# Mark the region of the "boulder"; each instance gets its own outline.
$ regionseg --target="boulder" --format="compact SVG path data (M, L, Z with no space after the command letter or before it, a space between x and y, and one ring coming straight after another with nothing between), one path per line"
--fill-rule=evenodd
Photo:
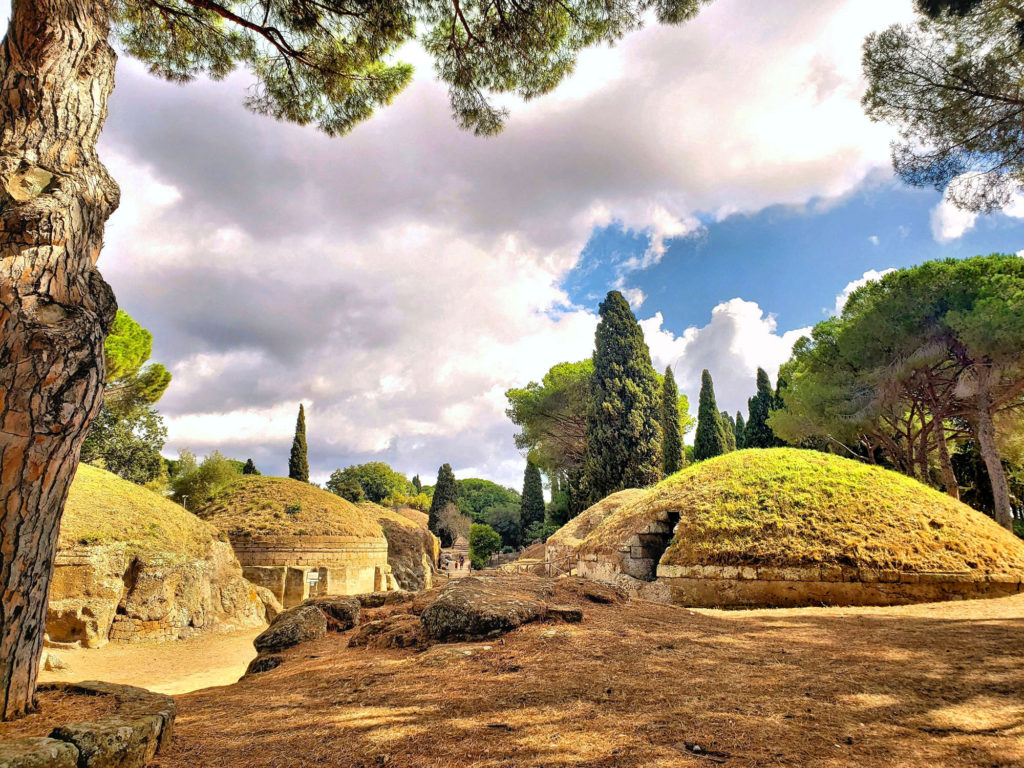
M248 676L265 672L275 669L282 664L284 660L282 656L278 655L261 655L251 661L247 668L244 676Z
M349 630L358 623L360 615L361 601L355 597L332 596L314 598L306 601L302 606L311 606L316 608L325 616L327 623L327 630L335 632L341 632Z
M432 640L440 642L460 641L498 635L545 616L547 605L529 590L519 589L515 580L490 577L466 577L452 582L442 589L434 602L423 611L421 619L426 635Z
M363 608L374 608L406 602L413 599L413 593L401 589L397 590L366 593L355 596Z
M353 636L348 647L393 648L409 648L419 646L423 639L423 628L419 617L411 614L396 614L385 618L368 622L360 626Z
M326 635L328 626L327 616L314 605L304 604L280 614L268 628L253 640L256 649L261 655L286 649L301 643L319 639Z

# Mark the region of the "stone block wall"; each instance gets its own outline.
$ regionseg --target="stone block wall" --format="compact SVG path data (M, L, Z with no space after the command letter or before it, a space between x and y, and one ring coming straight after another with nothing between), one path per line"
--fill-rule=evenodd
M833 566L795 568L658 565L658 580L668 588L670 602L695 607L793 607L813 605L890 605L1005 596L1024 592L1021 574L979 574L972 572L907 572Z
M243 568L243 574L252 583L269 589L285 608L294 607L310 597L329 595L352 595L397 588L388 560L388 547L386 538L315 536L231 537L231 544ZM317 573L318 581L311 583L307 577L312 571Z

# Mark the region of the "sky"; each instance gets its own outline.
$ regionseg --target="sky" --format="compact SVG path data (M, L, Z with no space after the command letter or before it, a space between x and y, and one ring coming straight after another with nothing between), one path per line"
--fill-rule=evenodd
M451 464L457 477L484 477L518 488L525 462L513 443L514 428L505 415L504 390L538 379L556 362L584 359L592 353L597 306L609 289L621 289L631 302L659 370L671 365L695 412L701 369L712 371L720 408L745 411L759 365L773 377L798 337L839 308L852 288L889 270L931 259L1024 250L1024 201L999 214L975 218L954 208L932 189L909 189L893 178L888 157L893 130L862 115L860 57L865 34L912 18L910 0L774 0L717 0L695 20L678 27L650 26L615 45L584 52L573 76L547 97L511 105L509 125L498 138L478 138L457 129L429 61L415 45L400 53L417 68L416 80L391 105L341 139L248 113L241 105L250 80L243 71L221 82L170 84L151 77L139 63L122 56L99 153L122 189L121 207L111 218L99 266L124 309L154 334L154 361L166 364L175 378L159 406L168 428L167 456L183 448L253 459L264 474L285 474L298 403L305 403L312 480L323 482L335 468L377 459L431 483L443 461Z

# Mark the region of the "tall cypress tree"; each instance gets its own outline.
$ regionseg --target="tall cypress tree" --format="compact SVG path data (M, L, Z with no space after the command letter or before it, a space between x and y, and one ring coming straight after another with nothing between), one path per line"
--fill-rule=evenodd
M521 500L521 513L520 520L522 529L526 531L535 522L543 522L545 513L545 503L543 495L543 488L540 470L536 465L528 460L524 475L524 482Z
M449 547L454 543L448 530L440 528L439 518L443 510L449 505L458 506L458 490L452 469L449 464L445 463L439 469L436 483L434 490L428 517L428 528L441 539L443 546Z
M422 483L418 474L416 474L411 481L417 495L422 492Z
M774 433L768 424L768 418L775 407L775 395L769 377L763 369L757 368L757 391L754 397L748 400L749 417L745 429L745 447L752 448L769 448L775 446L777 442Z
M260 471L256 467L252 459L249 457L242 469L242 475L261 475Z
M307 448L304 406L300 403L294 436L289 459L289 478L305 482L309 482L309 469L307 455Z
M694 450L694 460L700 461L720 455L726 452L726 444L722 428L722 419L717 407L712 379L709 371L705 369L702 373L702 383L699 398L698 423L695 435Z
M596 330L593 377L591 381L591 400L588 407L583 481L587 499L592 504L621 489L644 487L660 481L662 474L660 408L657 379L641 329L621 292L611 290L600 306L600 321Z
M736 423L727 411L720 412L722 430L727 452L735 451L737 447L735 433Z
M663 459L663 474L667 476L679 471L684 465L682 438L680 425L678 401L679 396L677 386L671 366L666 368L662 389L661 414L661 423L663 434L662 449Z
M734 430L735 438L735 445L737 449L742 449L746 447L745 442L745 422L741 412L737 410L735 420L735 426Z

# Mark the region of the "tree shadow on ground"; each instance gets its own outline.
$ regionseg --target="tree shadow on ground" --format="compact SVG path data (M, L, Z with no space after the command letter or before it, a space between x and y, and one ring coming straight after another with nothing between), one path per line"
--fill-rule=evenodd
M291 650L283 667L232 686L181 696L175 746L156 763L164 768L201 765L272 768L308 766L822 766L1024 766L1024 601L1024 597L888 609L812 609L748 612L700 612L639 601L623 606L588 606L582 625L532 624L487 643L438 646L424 653L346 648L347 635L338 635Z

